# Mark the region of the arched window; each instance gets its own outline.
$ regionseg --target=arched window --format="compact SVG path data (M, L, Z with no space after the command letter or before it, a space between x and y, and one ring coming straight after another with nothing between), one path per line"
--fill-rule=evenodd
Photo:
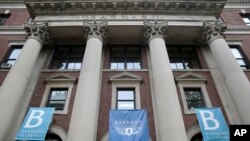
M198 133L192 137L191 140L192 141L203 141L203 138L201 133Z
M45 141L62 141L62 140L58 135L51 133L47 133L46 138L45 136Z

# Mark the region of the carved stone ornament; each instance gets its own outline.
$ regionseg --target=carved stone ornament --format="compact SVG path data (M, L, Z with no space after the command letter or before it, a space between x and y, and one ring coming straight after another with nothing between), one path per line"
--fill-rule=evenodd
M203 23L203 27L202 38L203 42L208 43L209 43L215 39L218 38L224 38L224 34L223 34L226 30L227 29L227 25L225 23L218 21L217 21L213 24L214 23L205 22Z
M144 23L144 37L143 37L145 42L147 43L148 42L154 38L158 37L159 38L166 38L167 36L167 28L168 24L167 22L163 22L159 23L160 22L156 21L153 23L146 21Z
M25 23L24 26L25 31L28 33L28 39L30 39L30 38L38 40L41 44L44 44L49 42L51 38L49 33L48 30L48 23L44 23L38 24L34 21L30 22L32 23Z
M88 40L90 38L97 38L101 40L102 41L107 41L107 22L105 22L97 23L95 20L94 23L84 22L84 26L86 29L87 36Z

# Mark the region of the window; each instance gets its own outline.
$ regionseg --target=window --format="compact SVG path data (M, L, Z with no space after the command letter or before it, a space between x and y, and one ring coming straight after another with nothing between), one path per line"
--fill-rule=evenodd
M47 107L55 107L56 110L63 110L65 105L66 100L68 92L68 88L52 88L50 94L47 104Z
M111 46L111 58L110 69L141 69L141 55L140 46L130 45L132 46Z
M45 139L45 141L62 141L62 140L58 135L51 133L47 133Z
M51 64L51 69L62 69L60 70L67 69L80 69L81 67L82 62L84 53L84 47L82 46L60 46L62 47L57 47L54 54L53 60Z
M8 56L6 58L3 63L10 66L13 66L16 60L20 53L22 48L19 46L14 46L14 48L13 46L9 52ZM3 64L2 67L3 69Z
M112 84L112 93L111 108L114 109L141 109L140 98L140 87L142 80L143 79L139 76L135 74L128 72L122 72L109 77L109 80Z
M196 51L194 47L190 46L168 46L167 49L169 55L170 63L172 69L199 69L201 68L199 63Z
M203 138L201 133L197 133L199 134L194 135L191 140L192 141L203 141Z
M189 110L192 109L201 107L205 107L205 104L202 96L201 89L199 88L184 88L185 97L187 102L187 105Z
M4 25L9 18L11 14L0 14L0 25Z
M236 59L238 63L242 69L248 69L249 68L248 64L248 60L246 58L244 54L243 56L243 53L236 47L230 47L231 51Z
M248 14L241 14L241 16L243 20L246 24L248 26L250 26L250 13L246 13Z
M121 110L128 109L135 109L135 90L131 88L118 88L117 91L117 109Z
M55 75L45 79L46 84L46 88L43 96L42 101L40 106L43 107L55 107L55 109L56 109L54 113L57 114L67 114L68 112L68 108L70 100L73 87L76 80L76 78L67 75L61 74L57 74Z
M206 83L207 79L201 75L194 73L188 72L186 73L185 73L176 78L176 82L177 81L180 93L182 102L184 107L184 113L187 114L195 114L195 112L194 108L205 107L212 107L211 101L210 101L208 93L206 87Z

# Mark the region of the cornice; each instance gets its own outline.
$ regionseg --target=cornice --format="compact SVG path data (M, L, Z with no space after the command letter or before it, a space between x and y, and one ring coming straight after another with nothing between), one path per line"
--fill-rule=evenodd
M250 0L227 0L227 3L249 3L250 1Z
M15 35L13 34L22 35L27 35L27 33L25 31L23 26L0 26L0 35Z
M25 3L29 11L33 18L39 15L47 15L54 14L52 15L83 14L96 14L100 13L105 14L110 14L110 13L114 14L118 13L129 14L129 13L146 14L150 13L153 14L186 14L215 15L217 18L225 5L225 0L198 0L200 1L194 0L187 1L179 0L164 0L156 1L150 0L146 2L140 0L130 1L119 0L107 1L103 0L101 1L91 0L93 1L77 0L66 0L62 1L54 0L26 0Z
M24 0L1 0L0 3L24 3Z

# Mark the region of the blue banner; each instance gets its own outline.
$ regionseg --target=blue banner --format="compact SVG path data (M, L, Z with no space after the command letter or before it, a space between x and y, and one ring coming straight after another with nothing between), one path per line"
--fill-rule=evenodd
M110 111L109 128L109 141L150 141L148 126L147 114L146 110L112 110Z
M21 126L16 135L16 140L44 140L47 133L48 128L52 118L55 108L30 108Z
M223 115L220 108L199 108L195 109L198 120L201 130L203 138L204 141L229 141L229 131L228 127L226 123Z

